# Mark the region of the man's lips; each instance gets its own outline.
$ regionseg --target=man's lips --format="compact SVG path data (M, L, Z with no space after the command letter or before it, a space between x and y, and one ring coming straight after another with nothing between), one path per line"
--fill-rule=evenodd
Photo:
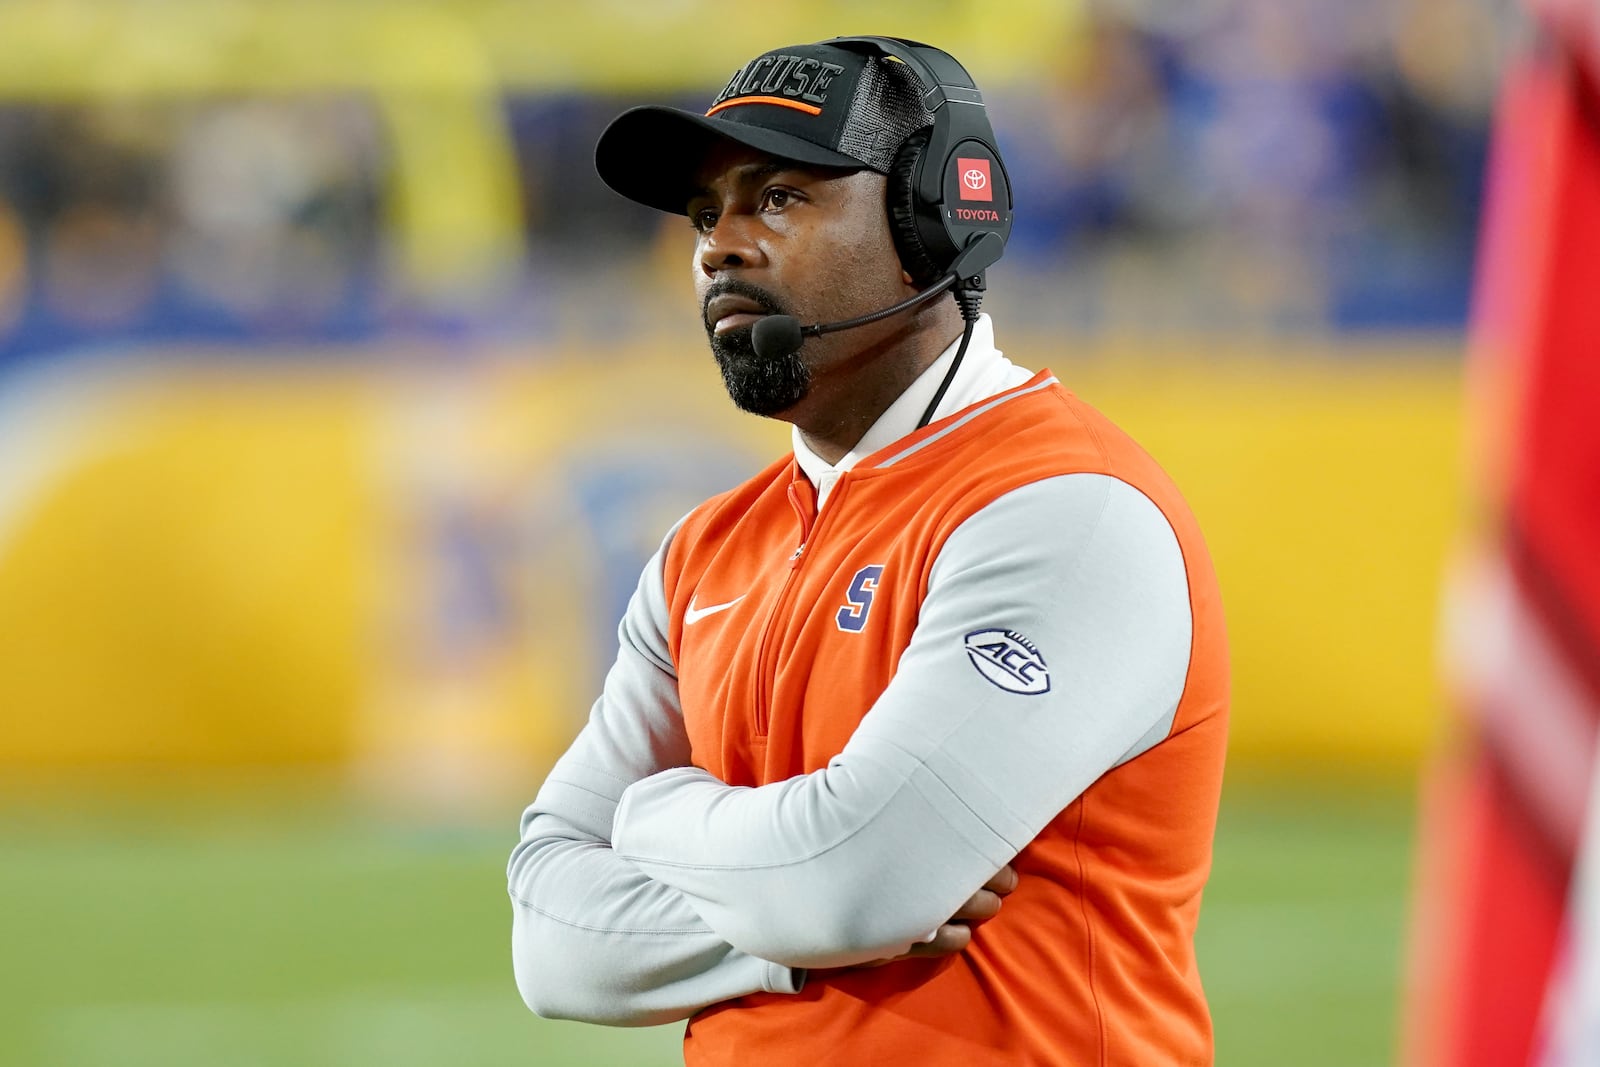
M748 297L736 294L722 294L712 299L707 306L705 318L715 334L720 335L734 329L749 326L767 313L760 304Z
M713 329L715 334L720 335L732 330L752 325L761 318L764 317L764 313L734 313L720 318L715 321Z

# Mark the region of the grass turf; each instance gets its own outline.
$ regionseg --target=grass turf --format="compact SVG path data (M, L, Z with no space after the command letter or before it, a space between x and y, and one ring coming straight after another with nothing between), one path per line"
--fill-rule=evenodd
M622 1031L537 1020L521 1007L509 975L503 867L516 812L500 828L419 831L354 813L346 805L298 798L291 804L192 789L158 798L109 794L72 808L12 798L0 803L0 940L7 964L0 976L0 997L10 1021L0 1029L0 1064L33 1067L417 1067L447 1064L519 1067L648 1067L677 1063L678 1027ZM1409 795L1396 789L1259 786L1231 788L1225 801L1200 936L1201 962L1217 1028L1218 1062L1233 1067L1377 1067L1392 1059L1397 967L1411 839Z

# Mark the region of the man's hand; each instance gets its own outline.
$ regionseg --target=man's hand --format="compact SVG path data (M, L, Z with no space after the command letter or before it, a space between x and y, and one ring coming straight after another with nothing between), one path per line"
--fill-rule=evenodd
M880 966L906 959L942 957L960 952L970 944L972 937L972 928L992 918L999 913L1003 897L1012 892L1017 886L1019 878L1011 865L1003 867L980 889L973 894L946 922L939 927L932 940L914 945L905 953L893 958L870 962L861 966Z

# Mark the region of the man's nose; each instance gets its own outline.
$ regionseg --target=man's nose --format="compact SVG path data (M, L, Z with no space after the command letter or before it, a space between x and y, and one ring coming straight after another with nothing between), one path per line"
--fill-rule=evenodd
M756 233L758 225L753 216L737 213L728 213L719 217L715 225L703 235L698 254L701 271L709 277L725 269L758 267L765 265L766 257Z

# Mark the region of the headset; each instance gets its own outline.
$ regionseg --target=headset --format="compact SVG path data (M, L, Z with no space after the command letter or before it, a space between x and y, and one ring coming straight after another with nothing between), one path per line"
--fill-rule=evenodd
M924 86L923 105L933 118L932 127L913 133L899 149L889 171L886 203L895 249L919 293L892 306L843 321L803 325L792 315L766 315L752 327L752 345L764 359L795 354L809 337L853 329L927 305L945 291L952 289L964 322L960 344L940 386L920 418L917 428L926 427L955 377L971 339L986 285L983 272L1002 257L1012 226L1012 192L979 91L959 62L938 48L905 39L869 36L832 38L825 44L898 60L918 76Z
M962 281L979 274L1002 255L1013 222L1011 187L981 95L965 68L950 55L933 46L902 38L862 36L832 38L826 44L899 60L918 76L925 88L923 103L934 119L931 128L912 135L899 150L890 171L887 204L896 249L918 288L928 287L953 268L960 253L986 234L998 235L998 246L984 240L985 253L962 262Z

